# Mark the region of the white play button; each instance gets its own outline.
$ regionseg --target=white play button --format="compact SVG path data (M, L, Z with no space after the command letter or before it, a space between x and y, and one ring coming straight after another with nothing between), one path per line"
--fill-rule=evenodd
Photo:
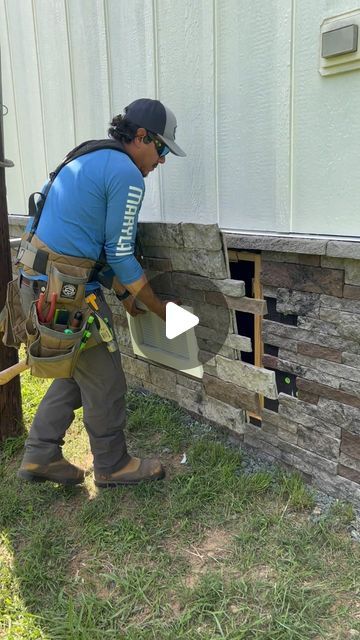
M168 339L172 339L191 329L199 323L199 318L195 315L174 303L170 302L166 304L166 336Z

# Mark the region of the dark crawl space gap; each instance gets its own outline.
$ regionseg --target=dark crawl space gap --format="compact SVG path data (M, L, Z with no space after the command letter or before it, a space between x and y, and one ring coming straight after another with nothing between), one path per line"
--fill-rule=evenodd
M229 250L229 261L231 278L244 281L245 285L245 295L250 298L263 299L260 279L261 273L261 252L255 252ZM261 328L262 318L253 314L235 311L238 333L251 339L253 353L241 352L241 361L257 366L262 366L262 353L277 357L279 348L262 342ZM264 297L267 302L267 315L263 318L279 323L293 326L297 326L297 315L280 313L276 309L276 298ZM275 372L278 391L293 396L297 396L296 376L289 372L280 371L269 367L264 367ZM264 397L262 401L264 408L278 413L278 401ZM261 417L249 414L250 423L261 427Z
M229 250L229 261L231 278L244 281L245 287L245 296L251 298L262 299L262 295L260 278L261 272L261 252L235 251ZM261 317L253 314L237 311L235 311L237 330L240 335L250 338L252 346L252 353L241 352L241 357L242 361L256 366L262 366ZM248 418L251 423L257 426L261 427L261 417L247 411ZM264 399L260 398L262 405Z
M279 393L284 393L293 396L297 396L296 380L296 376L292 373L264 367L275 372L277 386ZM293 314L286 314L276 311L276 298L265 297L267 304L268 313L263 317L266 319L288 325L293 326L297 326L297 315ZM279 400L274 400L264 397L264 408L268 409L275 412L278 412ZM272 355L276 357L278 356L279 348L265 343L264 342L263 349L264 354Z
M229 262L231 278L244 281L245 285L245 296L251 298L257 297L254 295L256 256L260 261L260 254L245 253L239 252L231 252L236 254L237 259ZM257 358L256 347L260 345L261 336L255 336L255 318L254 314L237 311L235 313L238 333L251 339L252 349L252 353L241 352L241 360L254 365Z

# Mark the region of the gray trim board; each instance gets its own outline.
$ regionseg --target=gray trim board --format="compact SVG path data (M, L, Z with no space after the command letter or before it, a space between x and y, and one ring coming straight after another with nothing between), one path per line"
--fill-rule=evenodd
M240 234L223 232L226 245L228 249L256 250L303 254L316 255L324 255L332 257L345 258L360 259L360 239L345 240L325 238L318 238L270 235L254 234Z

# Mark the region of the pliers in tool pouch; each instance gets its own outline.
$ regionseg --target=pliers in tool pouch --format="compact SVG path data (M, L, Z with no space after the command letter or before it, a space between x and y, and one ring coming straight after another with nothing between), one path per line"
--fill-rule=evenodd
M36 302L36 307L38 318L40 323L50 323L54 316L56 305L57 295L54 291L51 296L51 300L49 310L46 316L44 316L43 307L46 297L45 293L41 291L39 298Z

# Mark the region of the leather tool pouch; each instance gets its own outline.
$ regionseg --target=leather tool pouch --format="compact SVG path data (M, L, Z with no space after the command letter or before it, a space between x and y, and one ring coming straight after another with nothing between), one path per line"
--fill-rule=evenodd
M87 322L92 312L85 300L85 288L92 267L84 267L60 261L50 263L47 283L41 283L46 287L41 305L41 318L39 315L33 287L20 291L18 277L8 284L5 307L0 314L0 332L4 333L2 340L6 346L18 348L24 342L27 350L27 360L33 376L53 378L71 378L81 351L95 346L103 342L95 321L91 325L90 331ZM75 312L81 312L80 326L74 327L73 321ZM85 343L83 338L85 330L90 332ZM54 297L56 293L56 303L53 309ZM103 300L100 294L99 303ZM72 327L72 332L66 330ZM46 320L49 313L50 319Z
M27 362L30 366L32 375L40 377L57 378L71 377L81 350L80 345L88 319L91 313L89 306L85 302L85 286L87 279L83 274L86 270L80 269L81 273L74 276L60 272L58 268L53 266L46 290L48 299L54 291L58 296L56 307L69 318L65 324L55 324L56 309L52 320L47 323L40 322L38 317L35 296L32 289L26 291L26 303L19 286L19 277L8 283L5 307L0 314L0 333L3 333L2 341L6 346L19 348L21 343L25 343L27 351ZM81 324L71 333L64 333L73 316L76 311L81 311ZM100 340L95 330L87 341L84 349L98 344ZM50 310L50 302L45 300L42 311L45 318ZM63 295L65 287L69 287L66 291L73 295ZM76 272L78 268L72 268ZM70 291L70 285L74 287Z
M50 378L66 378L72 376L80 351L81 342L90 312L90 309L84 309L82 325L75 332L68 335L62 331L57 330L48 325L39 322L36 310L36 301L31 306L29 317L26 324L28 351L27 362L30 366L32 375L39 377Z
M5 346L19 348L22 342L26 342L27 336L25 328L26 316L22 306L18 281L18 277L7 284L7 292L5 306L0 314L0 333L3 333L2 341Z
M89 270L81 267L72 266L67 264L52 263L47 288L47 299L50 303L52 293L56 293L57 297L57 307L68 306L74 308L78 308L84 303L85 293L85 287L88 280L88 274Z

